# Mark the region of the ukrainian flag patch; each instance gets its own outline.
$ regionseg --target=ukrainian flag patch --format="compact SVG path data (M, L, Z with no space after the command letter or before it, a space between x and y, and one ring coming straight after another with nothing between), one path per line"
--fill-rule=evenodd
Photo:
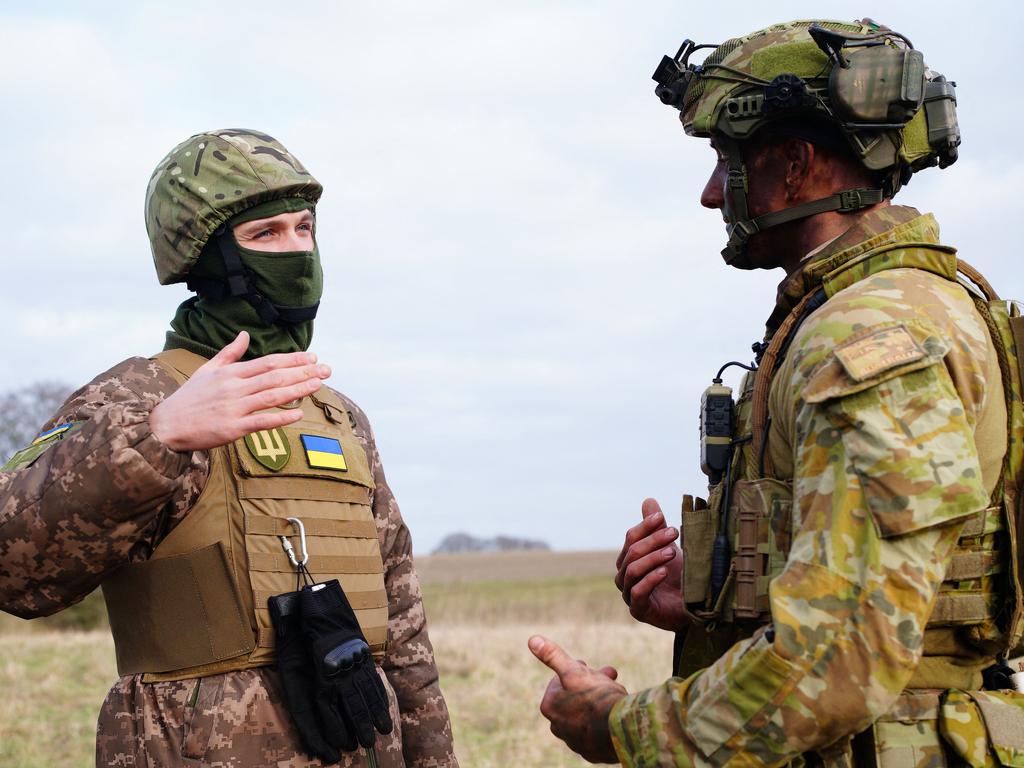
M49 430L42 433L33 440L32 445L36 445L49 439L54 438L70 430L75 426L75 421L58 425Z
M305 451L308 464L312 468L320 468L344 471L348 469L339 439L301 433L300 438Z

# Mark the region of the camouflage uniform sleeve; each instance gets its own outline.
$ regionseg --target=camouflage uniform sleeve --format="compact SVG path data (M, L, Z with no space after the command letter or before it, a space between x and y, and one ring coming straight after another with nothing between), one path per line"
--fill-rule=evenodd
M377 525L385 570L385 584L389 602L388 648L382 666L396 694L400 710L404 760L408 768L457 768L449 713L439 686L439 677L428 633L419 580L414 568L410 534L387 482L368 419L359 407L346 398L345 403L354 417L356 435L364 442L374 477L373 510Z
M72 395L45 427L79 421L83 424L40 455L31 465L15 471L0 473L0 609L24 618L43 616L68 607L96 588L111 571L124 564L147 557L154 540L184 516L206 479L207 455L174 452L158 441L149 430L149 411L177 387L176 382L154 363L143 358L132 358L109 370Z
M910 678L921 656L925 625L965 517L987 506L970 416L940 355L898 368L812 403L805 398L809 390L829 391L826 382L808 380L832 363L811 367L837 344L826 332L792 355L807 366L788 377L793 425L794 509L799 515L792 547L784 571L770 584L771 627L736 645L707 669L622 699L611 713L610 722L618 755L627 767L707 764L780 765L807 751L838 748L889 708Z

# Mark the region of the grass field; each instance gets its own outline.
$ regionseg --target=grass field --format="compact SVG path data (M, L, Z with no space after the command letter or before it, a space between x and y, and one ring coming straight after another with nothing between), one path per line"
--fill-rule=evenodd
M614 552L528 552L497 555L464 555L416 559L424 584L425 601L444 693L452 715L457 751L462 768L586 766L552 737L537 708L550 674L526 649L526 638L538 631L558 641L571 653L593 665L611 664L620 670L620 680L630 691L655 684L668 676L672 640L667 634L633 623L611 582ZM0 766L14 768L91 767L95 720L101 701L116 677L111 640L106 630L55 631L53 622L25 622L0 614L0 750Z

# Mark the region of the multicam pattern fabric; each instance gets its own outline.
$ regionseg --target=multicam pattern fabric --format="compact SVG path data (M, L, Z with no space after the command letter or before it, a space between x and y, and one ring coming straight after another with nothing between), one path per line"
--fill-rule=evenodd
M780 765L808 752L836 749L893 707L926 649L925 627L964 520L988 506L1006 447L1005 409L996 354L984 322L964 289L945 277L925 270L894 268L843 285L803 323L774 379L768 408L772 418L768 446L778 477L794 483L793 539L787 563L768 589L772 624L737 644L706 669L624 698L613 711L610 719L615 747L624 765L633 767L741 764L751 766ZM860 255L888 243L937 242L935 220L895 206L869 213L782 285L770 332L806 292L837 276ZM835 356L835 347L855 336L897 326L906 329L925 354L856 380ZM954 640L941 652L977 661L981 654Z
M155 265L160 283L167 284L183 281L212 233L228 219L244 210L268 201L287 197L300 198L315 204L323 191L321 185L288 150L273 138L257 131L242 129L223 129L195 135L178 145L159 164L152 174L146 194L145 217Z
M164 447L149 431L148 413L178 386L158 364L142 358L132 358L103 374L74 394L46 426L80 420L86 423L21 471L0 474L0 609L27 618L53 613L78 601L121 565L146 559L158 541L186 516L203 488L209 469L207 453L179 454ZM192 757L209 766L317 766L302 752L284 706L277 670L266 667L188 681L144 684L140 676L124 677L115 684L103 706L98 724L97 766L176 765ZM411 538L386 480L369 422L359 407L342 397L355 422L354 431L369 456L376 486L371 500L386 570L385 582L389 600L388 653L381 664L396 723L394 734L377 742L379 766L429 768L456 767L449 716L440 690L411 551ZM361 753L354 753L342 765L365 765Z

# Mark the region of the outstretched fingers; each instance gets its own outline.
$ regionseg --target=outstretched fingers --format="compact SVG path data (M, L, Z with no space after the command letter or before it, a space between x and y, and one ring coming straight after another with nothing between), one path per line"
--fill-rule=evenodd
M235 372L241 378L250 378L267 372L284 368L290 368L314 364L318 361L316 354L311 352L292 352L271 354L240 363L235 366Z
M308 381L319 381L329 378L331 371L330 367L324 364L311 363L303 365L277 369L253 376L242 378L237 382L239 396L243 396L302 383Z
M322 384L318 377L313 379L307 379L295 384L265 390L243 397L240 401L239 405L245 415L252 414L257 411L273 408L298 400L319 390Z
M261 431L283 427L301 420L303 413L301 409L296 408L279 411L258 412L242 418L237 423L237 434L233 439Z

